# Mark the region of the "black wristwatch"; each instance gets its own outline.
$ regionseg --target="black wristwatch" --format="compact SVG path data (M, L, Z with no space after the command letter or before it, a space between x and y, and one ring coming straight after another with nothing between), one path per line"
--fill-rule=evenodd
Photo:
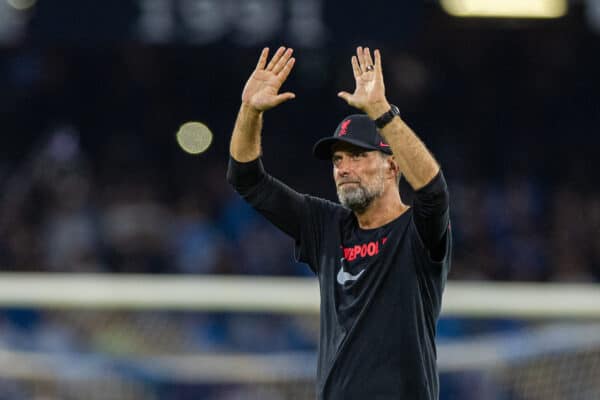
M378 129L381 129L387 125L395 116L399 116L400 112L397 106L391 104L390 110L383 114L381 116L374 120L374 122Z

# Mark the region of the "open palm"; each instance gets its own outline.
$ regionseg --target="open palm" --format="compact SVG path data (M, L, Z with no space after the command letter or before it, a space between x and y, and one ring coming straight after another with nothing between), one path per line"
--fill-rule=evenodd
M380 52L375 49L375 60L372 60L369 48L358 47L356 56L352 56L351 61L356 86L353 94L343 91L337 94L350 105L367 113L368 113L370 108L379 104L386 103L385 90L382 69Z
M294 93L288 92L279 94L279 91L289 75L294 65L295 59L291 56L294 50L290 48L280 47L267 65L269 49L265 48L261 53L257 66L248 80L244 88L242 95L242 102L249 105L258 111L265 111L295 97Z

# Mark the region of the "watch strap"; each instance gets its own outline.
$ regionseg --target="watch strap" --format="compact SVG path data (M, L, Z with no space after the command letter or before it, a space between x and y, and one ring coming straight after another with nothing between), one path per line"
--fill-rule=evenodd
M381 129L387 125L395 116L399 116L400 112L397 106L391 104L389 110L376 119L375 118L374 122L378 129Z

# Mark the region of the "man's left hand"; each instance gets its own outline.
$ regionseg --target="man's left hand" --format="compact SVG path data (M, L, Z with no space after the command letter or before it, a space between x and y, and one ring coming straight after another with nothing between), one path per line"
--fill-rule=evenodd
M389 110L390 106L385 96L385 87L384 85L380 51L377 48L374 52L374 63L368 47L358 47L355 56L352 56L351 62L356 85L355 91L351 94L344 91L338 93L338 97L344 99L349 105L358 109L369 115L372 119L376 119L381 115Z

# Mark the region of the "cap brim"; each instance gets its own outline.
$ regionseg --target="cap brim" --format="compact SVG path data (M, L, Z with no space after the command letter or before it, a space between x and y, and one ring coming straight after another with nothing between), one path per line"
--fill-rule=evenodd
M331 160L332 154L333 154L332 147L335 143L342 142L348 143L356 146L362 148L370 150L376 150L391 154L391 151L386 151L383 149L370 145L366 145L364 142L350 138L342 137L326 137L328 138L323 138L317 141L313 147L313 154L317 159L324 160Z

